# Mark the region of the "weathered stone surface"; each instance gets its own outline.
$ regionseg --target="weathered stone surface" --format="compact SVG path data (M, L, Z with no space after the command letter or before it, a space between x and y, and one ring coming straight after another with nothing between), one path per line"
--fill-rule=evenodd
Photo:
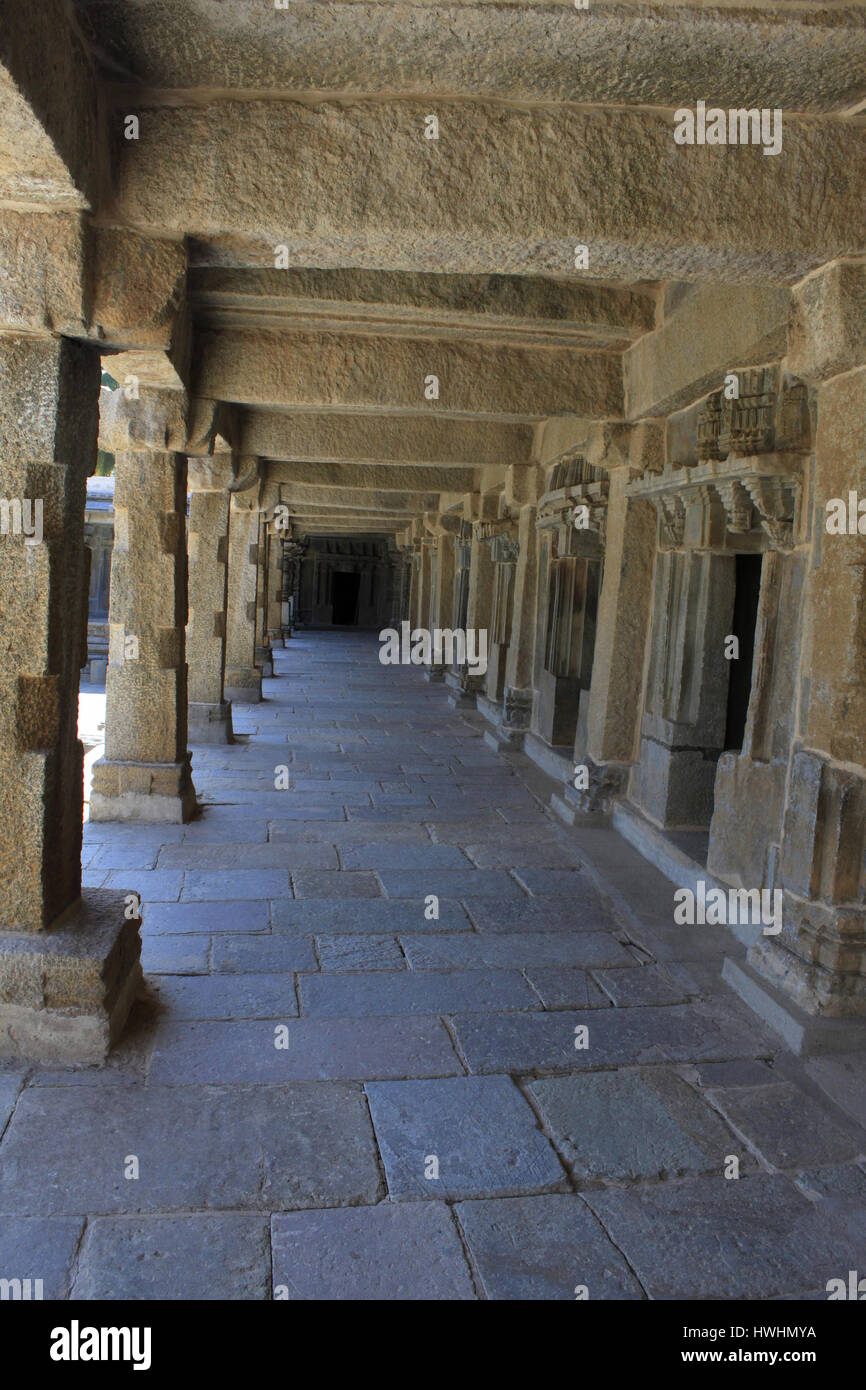
M413 970L407 972L359 978L356 974L319 976L305 975L298 980L302 1015L313 1017L383 1017L395 1014L445 1015L455 1013L470 1004L474 1009L494 1011L532 1008L537 1007L537 999L518 971L504 970Z
M470 931L473 926L459 902L443 898L439 899L439 918L428 921L424 914L423 896L419 896L418 902L356 899L348 901L317 899L298 901L275 900L271 907L271 917L275 931L297 933L393 933L414 929L445 932Z
M390 1195L398 1201L559 1191L565 1186L564 1172L545 1138L536 1127L531 1110L510 1079L503 1077L456 1077L429 1081L374 1082L366 1088ZM439 1178L424 1177L429 1155L439 1159Z
M5 1215L0 1223L0 1280L31 1280L31 1298L37 1297L35 1280L41 1281L41 1298L48 1300L60 1300L69 1297L72 1270L82 1233L83 1219L73 1218Z
M600 933L548 934L528 931L520 934L501 933L445 935L401 934L400 942L413 970L478 969L490 966L498 969L554 966L561 967L632 963L628 953L614 938Z
M826 1222L820 1211L783 1178L757 1175L730 1182L708 1177L686 1184L657 1185L649 1188L586 1194L585 1198L652 1298L694 1299L769 1298L826 1288L827 1279L841 1277L862 1258L862 1246Z
M0 1210L42 1215L153 1212L189 1208L267 1210L282 1207L330 1206L378 1200L379 1179L372 1133L361 1088L346 1085L194 1089L157 1085L113 1088L109 1106L103 1087L87 1086L32 1088L22 1100L4 1141L0 1166ZM139 1157L139 1180L124 1179L125 1155ZM42 1173L32 1163L34 1152L41 1154Z
M270 1295L270 1255L268 1219L236 1213L220 1212L141 1217L99 1217L89 1222L81 1250L76 1278L71 1294L74 1299L99 1300L188 1300L194 1292L196 1299L223 1300L269 1299Z
M465 905L475 927L482 933L495 932L535 931L541 933L598 933L611 931L615 926L611 913L607 910L590 884L582 880L579 894L574 897L553 897L541 902L527 898L481 898L467 893Z
M591 1008L609 1007L611 1001L586 970L574 967L546 967L526 966L524 974L538 994L546 1011L562 1009L579 1010ZM581 937L582 941L593 938Z
M148 974L174 974L183 975L206 973L209 967L210 938L206 936L191 939L183 935L155 935L145 932L143 937L141 960L143 970Z
M426 872L422 870L386 870L377 875L385 893L391 899L422 899L431 892L443 897L456 898L494 897L498 898L523 898L523 892L518 883L505 872L498 870L445 870L436 868Z
M268 901L261 899L229 902L167 902L151 901L146 909L146 929L148 934L227 933L267 931L269 927Z
M184 884L181 896L182 902L223 902L229 899L249 901L257 899L286 897L289 892L289 875L286 870L270 869L261 870L245 869L232 869L223 871L191 869L184 874Z
M470 1273L455 1226L445 1203L422 1202L320 1212L275 1215L272 1224L274 1288L288 1290L279 1297L312 1300L467 1300L475 1297Z
M236 973L232 974L214 974L201 977L172 975L162 976L156 987L159 1000L170 1019L285 1019L298 1013L293 977L284 975Z
M722 1177L728 1155L737 1154L741 1170L755 1165L749 1154L702 1099L674 1073L657 1067L640 1071L618 1071L532 1082L530 1089L558 1149L578 1180L623 1182L640 1179L671 1178L710 1172Z
M505 1300L574 1300L578 1286L583 1286L589 1299L641 1300L642 1288L579 1195L563 1194L459 1202L455 1209L488 1299Z
M358 871L334 872L325 871L321 872L302 870L292 874L292 887L296 899L329 900L368 899L381 897L381 890L375 874Z
M463 1071L444 1026L438 1018L402 1017L391 1019L291 1019L285 1024L288 1047L276 1049L274 1025L264 1022L230 1022L178 1023L164 1026L154 1052L150 1076L155 1081L170 1083L248 1083L326 1080L357 1080L425 1075L440 1076Z
M317 963L312 937L291 936L284 934L277 936L224 934L215 937L211 953L212 969L221 972L271 972L279 976L298 971L315 971Z
M321 935L316 937L316 950L322 970L326 972L361 971L381 971L402 970L407 968L407 961L396 938L392 936L348 935Z
M745 1136L770 1165L778 1169L842 1161L854 1158L866 1151L866 1131L833 1116L829 1111L821 1113L813 1099L797 1086L785 1081L757 1088L713 1089L713 1101L739 1132Z

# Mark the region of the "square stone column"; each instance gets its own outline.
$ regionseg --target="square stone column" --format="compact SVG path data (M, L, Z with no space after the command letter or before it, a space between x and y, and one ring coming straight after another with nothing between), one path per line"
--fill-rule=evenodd
M110 593L105 756L94 765L90 813L93 820L121 820L182 822L191 819L196 807L187 742L187 676L185 634L187 616L186 501L187 459L182 453L141 450L115 454L115 530Z
M605 559L599 605L585 741L575 743L574 758L587 769L589 786L583 791L568 790L568 798L586 813L608 812L612 798L625 791L630 767L637 757L645 649L650 626L657 525L656 511L649 501L625 497L630 470L620 467L609 474Z
M513 729L528 729L531 721L533 698L533 671L536 636L536 596L538 577L538 562L537 507L530 505L520 508L518 520L518 551L514 581L511 633L505 667L505 685L503 697L503 726Z
M9 336L0 336L0 494L9 506L9 525L0 534L0 960L0 1057L98 1063L121 1031L141 981L139 920L136 905L121 892L81 892L83 750L77 736L78 681L86 653L87 589L83 541L86 479L96 462L100 365L97 351L63 339Z
M193 491L190 500L188 545L189 563L189 615L186 637L189 678L189 738L191 743L224 744L233 742L231 705L224 697L229 510L229 494L223 489L219 491Z
M246 703L260 703L262 696L262 670L255 662L259 508L256 492L232 494L230 513L227 618L225 695L228 700Z
M267 636L271 647L277 646L284 647L283 626L283 604L284 598L282 538L274 528L267 533L268 558L266 608L266 624Z
M261 669L263 677L273 677L274 672L272 655L268 633L268 625L269 551L267 530L264 512L260 509L257 537L256 604L256 630L255 663Z

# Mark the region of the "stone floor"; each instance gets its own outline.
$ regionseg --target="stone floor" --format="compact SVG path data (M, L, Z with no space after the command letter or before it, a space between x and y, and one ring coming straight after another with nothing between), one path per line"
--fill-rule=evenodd
M718 979L722 956L738 949L723 928L673 927L672 886L611 830L565 830L545 809L552 787L521 755L500 756L483 742L480 717L461 714L414 668L379 666L375 637L335 632L300 634L281 652L261 706L235 708L236 746L194 750L194 778L205 811L189 826L85 826L85 883L141 892L149 997L137 1007L131 1032L104 1070L63 1071L7 1065L0 1073L0 1277L41 1278L48 1298L558 1299L825 1298L827 1281L866 1267L866 1100L857 1057L797 1062ZM274 789L280 766L288 767L288 789Z

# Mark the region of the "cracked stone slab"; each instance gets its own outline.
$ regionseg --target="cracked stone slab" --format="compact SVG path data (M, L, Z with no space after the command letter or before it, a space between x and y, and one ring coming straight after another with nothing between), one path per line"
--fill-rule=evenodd
M531 1083L529 1088L561 1154L577 1178L589 1180L630 1181L724 1172L726 1158L734 1153L740 1159L740 1171L756 1166L744 1146L736 1139L709 1106L679 1076L659 1067L638 1072L622 1070L552 1078Z
M552 1010L568 1009L573 1010L611 1007L611 1001L585 969L573 967L560 967L546 968L526 967L524 973L540 997L545 1009ZM587 934L581 940L594 940L593 935Z
M390 901L383 898L374 900L359 899L343 902L332 900L274 901L271 906L271 921L276 932L324 934L395 934L423 927L423 931L471 931L472 925L459 902L439 898L439 919L427 920L422 899L415 903L407 901Z
M255 1019L283 1019L296 1016L298 1011L293 976L289 974L268 974L237 973L194 976L165 975L161 977L156 986L159 1001L170 1019L236 1020Z
M313 1018L336 1017L347 1018L384 1017L394 1014L425 1015L448 1015L470 1006L476 1011L538 1008L538 1002L531 988L518 972L505 970L433 971L411 971L384 975L302 975L299 980L299 994L302 1014Z
M863 1268L863 1243L828 1224L819 1206L809 1201L783 1176L751 1175L738 1179L700 1178L685 1182L585 1193L584 1197L653 1299L767 1299L824 1289L829 1278L846 1277L850 1268Z
M175 1213L171 1215L98 1217L88 1223L72 1294L72 1299L145 1301L152 1300L265 1300L270 1298L269 1218L233 1212L211 1213Z
M526 932L513 934L401 935L401 943L413 970L427 970L460 968L477 969L485 967L508 968L591 966L618 963L634 964L623 945L607 934L582 934Z
M550 1144L538 1128L534 1113L509 1077L460 1077L453 1078L369 1083L366 1088L390 1195L397 1201L517 1194L561 1190L566 1186L563 1170ZM432 1156L438 1160L438 1178L424 1176Z
M188 1082L240 1084L270 1082L327 1080L359 1080L416 1076L446 1076L464 1072L449 1035L439 1017L403 1016L390 1018L328 1019L296 1018L285 1022L287 1047L275 1047L275 1024L259 1021L166 1023L161 1027L153 1053L149 1076L150 1082L177 1085Z
M591 1211L577 1194L556 1193L547 1195L458 1202L455 1209L488 1299L502 1300L575 1300L577 1287L584 1286L589 1299L642 1300L641 1287Z
M262 934L223 935L215 938L212 950L212 967L215 972L244 972L256 974L263 972L287 975L297 971L315 971L317 967L316 954L311 936L270 935Z
M8 1072L0 1070L0 1135L2 1135L6 1125L11 1116L24 1082L26 1073L15 1071Z
M5 1215L0 1220L0 1279L42 1280L41 1297L46 1300L60 1300L68 1297L72 1267L84 1225L83 1219L78 1217L23 1216ZM31 1284L31 1296L35 1298L35 1285Z
M414 1300L473 1300L476 1296L458 1232L446 1204L432 1201L289 1213L274 1216L272 1223L273 1281L275 1290L283 1285L288 1299L409 1301Z
M759 1032L750 1030L737 1020L724 1025L697 1006L671 1006L547 1013L470 1014L454 1017L454 1028L462 1051L473 1073L531 1073L537 1071L591 1071L602 1067L634 1065L668 1061L717 1060L761 1054L765 1045ZM587 1047L575 1048L576 1028L587 1028Z
M689 979L685 971L679 970L675 966L670 969L653 965L646 965L640 968L598 970L594 972L595 980L617 1006L630 1007L649 1005L679 1004L699 994L696 984Z
M785 1169L806 1165L811 1166L840 1162L866 1155L866 1133L854 1124L837 1120L812 1097L792 1083L782 1081L756 1088L715 1088L711 1093L715 1102L734 1126L746 1136L772 1166Z
M191 1208L265 1210L373 1202L379 1196L379 1175L372 1132L363 1093L358 1086L332 1082L325 1085L247 1087L131 1086L113 1088L109 1105L100 1086L45 1086L31 1089L22 1097L0 1150L0 1212L46 1215L101 1214L183 1210ZM129 1155L138 1157L139 1179L127 1180L124 1173Z

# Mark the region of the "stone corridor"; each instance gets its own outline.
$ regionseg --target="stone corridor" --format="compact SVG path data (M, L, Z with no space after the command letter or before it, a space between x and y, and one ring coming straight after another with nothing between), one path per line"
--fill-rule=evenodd
M275 656L261 705L233 705L236 745L193 748L193 770L203 814L189 824L86 824L84 886L141 893L146 990L125 1037L102 1069L3 1064L0 1074L0 1267L7 1276L43 1278L46 1299L511 1299L826 1298L827 1281L866 1266L866 1100L851 1057L795 1059L720 980L721 960L743 950L723 927L673 927L670 884L610 828L566 829L547 809L554 784L521 754L492 752L479 714L462 712L415 667L381 667L372 634L300 630Z

